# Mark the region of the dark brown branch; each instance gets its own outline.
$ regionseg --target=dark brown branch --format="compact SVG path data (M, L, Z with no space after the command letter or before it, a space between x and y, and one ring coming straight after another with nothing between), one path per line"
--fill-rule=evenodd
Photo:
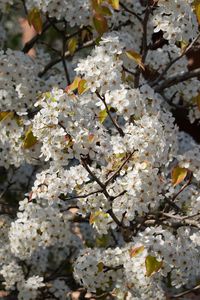
M94 191L90 193L82 195L73 196L68 198L61 197L61 196L59 197L61 200L68 201L76 199L86 198L90 196L95 194L102 193L102 189L100 190Z
M175 85L182 82L187 81L189 79L200 76L200 68L198 68L192 71L189 71L185 72L182 74L175 74L169 77L168 79L164 80L161 84L156 87L155 88L155 92L161 93L159 92L161 92L165 89Z
M87 164L86 160L83 158L82 157L81 161L84 167L88 172L95 182L102 188L102 192L105 196L109 202L113 201L113 199L116 199L112 196L110 196L106 189L106 185L100 181L100 180L91 170ZM123 228L127 228L122 222L118 220L118 219L115 215L111 207L107 212L113 220L119 227Z
M189 178L188 180L181 188L172 198L173 199L170 199L166 198L165 201L168 205L169 206L166 206L164 211L167 212L169 212L170 208L174 209L176 213L180 211L180 209L174 202L179 195L180 194L184 191L187 186L191 183L192 177L193 176L192 172L189 172Z
M118 226L123 228L127 228L127 226L123 225L123 223L119 220L118 219L115 215L112 209L112 208L107 211L107 212L113 220Z
M180 209L173 201L167 198L166 197L165 201L168 205L167 206L165 209L166 212L167 210L167 213L170 209L170 208L174 209L175 212L178 212Z
M144 19L142 20L143 32L142 43L140 53L142 57L142 62L144 65L148 51L147 38L147 29L148 25L149 17L151 10L152 9L148 6L147 5L145 12ZM138 67L136 76L135 77L135 87L137 88L139 85L140 78L141 72L141 68Z
M143 31L142 46L141 50L142 58L142 63L146 62L145 61L148 50L147 39L147 29L148 25L149 17L151 10L149 6L148 5L145 11L145 14L143 22Z
M106 186L114 179L115 179L118 174L130 159L134 153L135 151L135 150L129 154L122 164L115 172L105 183L105 187Z
M28 15L28 11L26 5L25 0L22 0L22 2L25 14Z
M39 34L35 35L32 39L25 44L22 50L25 54L29 52L34 46L35 44L42 36L51 26L52 25L48 22L46 22L43 26L43 28L41 34Z
M137 75L135 73L129 70L124 66L122 66L123 70L128 73L134 76Z
M61 55L63 67L64 68L65 76L67 81L67 85L69 85L71 81L70 82L70 78L67 66L65 59L65 55L66 43L65 32L63 32L63 36L62 40L63 39L62 43L63 43L62 51ZM66 28L66 22L65 24L65 30Z
M104 105L107 113L112 123L122 137L126 136L125 135L121 127L117 124L116 120L112 117L112 114L111 114L108 106L105 100L104 96L101 96L96 90L96 95L100 98Z
M189 172L189 179L188 180L177 193L173 196L172 200L174 203L175 200L179 195L181 193L185 190L186 187L190 185L193 175L192 172Z
M106 188L105 184L102 183L98 177L97 179L97 176L92 172L87 163L85 159L83 157L81 160L82 164L87 171L94 180L102 189L103 193L104 192L106 191ZM106 198L107 196L110 197L107 192L106 193Z

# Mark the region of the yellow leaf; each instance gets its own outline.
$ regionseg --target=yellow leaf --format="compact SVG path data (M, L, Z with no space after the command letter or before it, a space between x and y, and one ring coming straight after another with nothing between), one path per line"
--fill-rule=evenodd
M113 8L113 9L118 10L119 10L120 6L119 4L119 0L109 0L109 2Z
M146 272L146 276L149 277L156 272L158 272L161 268L163 264L163 262L161 261L157 261L157 260L154 256L148 255L150 256L147 256L145 260Z
M129 250L130 257L134 257L143 252L144 248L144 246L139 246L141 247L134 247Z
M183 53L188 46L189 44L187 41L183 40L180 42L181 50Z
M100 11L101 14L111 16L112 14L109 8L110 7L105 6L101 6Z
M200 24L200 0L194 0L193 4L195 13L199 24Z
M4 111L2 112L0 112L0 121L4 121L9 118L13 118L14 114L14 112Z
M131 59L135 61L144 71L145 69L145 67L142 61L142 59L141 55L136 52L132 50L128 50L127 52L126 50L126 55Z
M39 10L40 9L34 8L28 13L28 21L30 26L32 25L37 33L40 34L41 34L42 30L42 19L41 14Z
M28 149L35 145L37 142L37 138L34 136L31 128L29 128L25 134L25 137L23 143L23 147L24 149Z
M200 112L200 92L197 96L192 98L193 103L196 104Z
M179 184L184 180L187 175L188 170L186 168L182 168L178 166L174 167L176 168L173 168L171 176L172 178L172 182L174 186L178 185Z
M72 57L75 52L76 51L78 42L77 39L72 37L69 41L68 44L68 49L70 53L70 54Z
M101 35L107 31L108 31L108 26L106 18L101 14L99 13L95 13L93 17L93 23L95 28L97 32Z
M95 12L101 12L99 10L101 2L100 4L99 1L95 0L92 0L91 3L92 3L92 7Z
M87 81L85 79L81 79L78 84L78 94L80 95L87 91L88 89L87 85Z
M70 93L78 88L78 85L81 80L81 78L79 77L75 77L74 81L69 85L66 87L65 92Z

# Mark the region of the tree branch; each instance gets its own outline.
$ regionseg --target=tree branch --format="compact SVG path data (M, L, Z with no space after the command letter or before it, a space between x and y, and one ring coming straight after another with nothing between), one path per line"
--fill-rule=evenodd
M39 34L35 35L32 39L25 44L22 50L25 54L29 52L33 47L35 44L42 36L51 26L51 24L47 21L43 26L43 28L41 34Z
M149 14L150 16L151 9L149 5L147 5L145 12L144 19L142 20L143 34L142 39L142 43L140 52L142 57L142 63L144 64L148 52L147 37L147 29L149 18ZM141 68L138 68L137 71L137 73L135 77L135 87L137 88L139 85L141 70Z
M69 85L71 81L70 80L69 71L68 73L67 65L65 59L65 53L66 43L65 32L63 32L62 35L62 51L61 56L64 70L66 79L67 81L67 85ZM65 30L66 28L66 22L65 24Z
M185 190L186 187L190 185L193 175L193 174L191 171L189 174L189 179L188 180L177 193L173 196L172 200L174 203L175 200L179 195L181 193Z
M116 198L114 197L109 195L108 191L107 193L106 185L100 181L100 180L91 170L87 164L86 160L82 158L81 160L84 167L88 172L94 180L102 189L102 192L105 196L109 202L114 201L112 200ZM112 208L110 208L107 212L113 220L119 227L123 228L127 228L127 226L126 226L120 221L118 219L115 215Z
M193 288L185 291L175 295L170 296L173 298L171 299L175 298L173 299L178 298L179 298L186 295L199 289L200 289L200 285L198 285Z
M168 213L162 212L164 213L160 213L164 216L168 218L174 219L179 221L181 221L176 224L178 226L182 225L180 226L188 225L193 226L199 229L200 229L200 224L197 220L193 220L188 217L188 218L183 217L179 215L176 215Z
M200 68L198 68L192 71L189 71L185 72L182 74L175 74L171 76L167 79L162 82L161 84L156 87L155 87L154 91L159 93L163 91L164 89L168 88L177 84L188 80L189 79L200 76Z

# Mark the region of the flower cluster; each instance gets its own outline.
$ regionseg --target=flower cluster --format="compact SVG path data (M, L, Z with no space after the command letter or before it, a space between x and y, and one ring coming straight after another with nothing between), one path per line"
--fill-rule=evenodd
M54 17L59 20L63 18L67 19L66 20L72 27L76 25L80 26L81 25L88 25L90 22L90 1L88 0L83 1L79 0L72 1L66 0L55 1L53 0L48 1L36 0L27 0L27 5L28 9L31 9L36 7L44 13L48 13L49 17Z
M189 39L195 37L198 31L198 25L195 14L191 8L192 0L181 0L169 1L159 0L158 3L159 8L157 9L155 14L153 18L153 22L155 27L154 32L159 32L161 29L164 33L164 37L172 43L177 40L180 41L189 41Z
M19 51L20 37L13 32L6 42L6 31L0 32L0 123L0 272L1 287L11 299L27 300L48 299L71 299L74 291L84 295L88 292L97 297L112 296L116 299L139 300L165 300L197 287L200 275L200 200L199 191L200 169L199 146L191 136L179 130L176 114L180 107L188 111L188 116L192 122L200 118L200 107L199 68L192 71L188 67L188 56L198 44L198 2L191 0L158 1L130 0L123 1L103 0L70 1L66 0L27 0L23 1L1 1L0 6L2 17L0 28L5 28L4 19L14 29L13 18L6 13L9 6L11 15L16 8L15 20L20 19L23 9L37 34L24 46L23 51ZM28 55L30 48L34 47L33 58Z

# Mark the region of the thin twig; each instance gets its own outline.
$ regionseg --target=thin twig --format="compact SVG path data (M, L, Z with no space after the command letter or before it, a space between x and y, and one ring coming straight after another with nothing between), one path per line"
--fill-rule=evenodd
M142 22L143 21L141 17L134 12L134 11L129 9L125 4L120 1L120 6L127 12L131 14L137 18L138 20L138 21Z
M123 223L119 220L118 219L114 213L112 209L112 208L107 211L107 212L111 217L116 224L120 227L125 228L127 228L127 226L123 225Z
M186 187L190 185L193 175L193 174L191 171L189 174L189 178L187 182L183 185L179 191L173 196L172 200L174 203L175 200L179 195L181 193L185 190Z
M137 75L135 73L129 70L124 66L122 66L123 70L128 73L134 76Z
M173 199L170 199L166 198L165 200L169 205L166 209L165 207L165 212L169 212L170 207L172 207L177 213L180 209L174 202L179 195L180 194L184 191L187 186L189 186L190 182L191 184L192 177L193 175L191 171L189 174L189 178L188 180L181 188L172 198Z
M73 196L65 199L62 197L60 198L63 200L68 201L76 199L86 198L90 196L95 194L102 193L102 189L100 190L94 191L90 193L82 195Z
M63 34L63 42L62 40L63 45L62 52L61 56L64 70L66 79L67 81L67 85L69 85L71 81L70 82L70 78L67 66L65 59L65 52L66 44L65 31ZM66 28L66 22L65 24L65 30Z
M28 15L28 10L26 6L25 0L22 0L22 2L25 14Z
M109 194L106 189L106 185L100 181L100 180L91 170L87 164L86 160L82 158L81 161L84 167L88 172L95 182L102 188L102 192L105 196L109 202L113 201L114 197L109 195ZM120 222L114 213L112 208L110 208L107 212L113 220L118 226L123 228L127 228L124 224Z
M98 177L97 179L97 176L92 172L87 163L85 159L83 157L81 160L82 164L87 171L98 185L101 187L103 192L107 191L106 190L106 188L105 184L102 183Z
M121 165L114 173L105 183L105 187L106 186L113 180L126 164L130 159L134 153L135 151L135 150L131 152L124 161Z
M49 70L55 65L61 62L62 60L62 58L60 57L57 58L51 61L44 67L43 71L39 72L38 77L41 77L45 75L48 71ZM89 41L80 46L76 51L77 52L85 48L91 47L95 45L95 41L94 40L90 40L92 41ZM66 51L65 54L65 59L71 55L69 51Z
M151 10L151 9L148 4L148 6L146 8L144 18L142 22L143 30L142 43L140 53L142 58L141 60L144 65L146 58L148 52L147 35L147 29L148 25L149 17ZM136 89L139 85L141 72L141 68L138 67L136 76L135 77L135 87Z
M193 288L180 293L175 295L171 296L173 300L173 298L178 298L186 295L199 289L200 289L200 285L198 285Z
M125 135L122 129L117 123L115 119L113 118L111 112L110 114L110 110L105 100L104 96L102 96L99 94L100 93L96 91L96 95L100 98L104 105L107 113L110 119L114 126L122 137L126 136Z

